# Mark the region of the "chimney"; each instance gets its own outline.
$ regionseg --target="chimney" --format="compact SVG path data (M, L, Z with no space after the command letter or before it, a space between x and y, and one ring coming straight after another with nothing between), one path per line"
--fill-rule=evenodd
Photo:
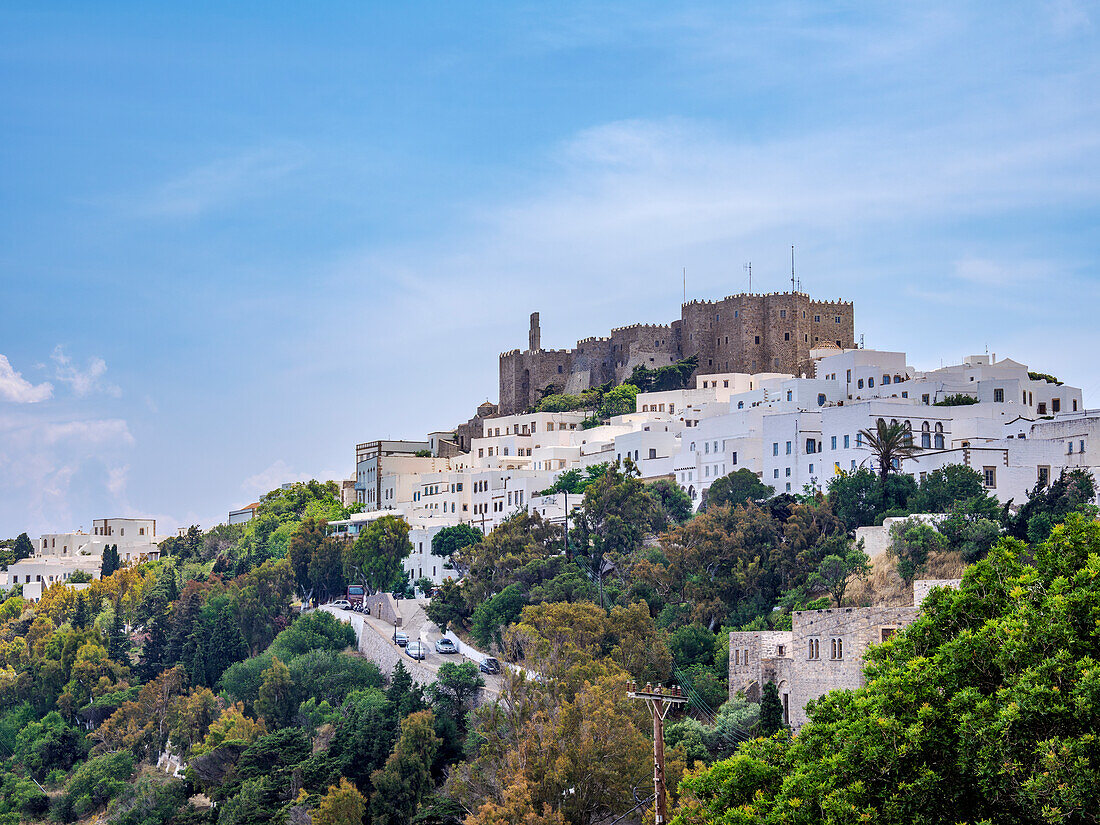
M540 320L538 312L533 312L530 317L529 346L529 350L534 351L541 350L541 341Z

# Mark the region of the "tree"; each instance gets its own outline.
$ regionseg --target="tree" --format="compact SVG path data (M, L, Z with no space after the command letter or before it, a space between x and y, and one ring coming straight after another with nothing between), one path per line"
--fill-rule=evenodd
M120 568L121 565L116 543L116 545L106 545L103 551L101 569L100 573L102 577L110 576Z
M928 560L931 553L944 549L945 541L937 530L925 522L912 518L891 525L890 532L892 542L890 551L897 559L897 572L906 585L910 585L915 577L922 571Z
M824 557L817 568L816 581L828 589L838 607L843 606L843 599L851 578L864 579L871 571L870 559L862 548L862 540L856 545L845 536L839 536L831 545L837 551Z
M880 417L874 430L866 429L859 432L877 461L879 477L883 482L894 469L895 461L899 466L902 460L913 457L921 448L914 443L911 430L899 422L888 423Z
M604 394L597 414L603 419L608 419L615 416L636 412L636 399L639 389L631 384L623 384Z
M336 537L325 537L316 548L308 568L310 587L316 604L319 598L326 599L344 592L348 579L346 575L344 561L344 544Z
M759 503L771 497L774 492L772 488L761 481L757 474L745 467L715 480L707 489L706 507L711 508L725 505L738 506L750 501Z
M437 675L437 680L429 689L434 702L442 704L452 716L461 721L480 690L485 684L479 673L477 666L470 661L459 664L448 662L440 666Z
M34 546L27 533L23 532L18 535L12 547L12 558L15 563L33 555L34 551Z
M959 502L975 499L981 501L988 500L997 508L996 501L986 493L982 475L977 471L964 465L954 464L927 473L921 480L916 493L908 504L913 513L946 513ZM976 503L975 507L982 506Z
M402 825L408 821L432 786L430 769L441 742L434 732L434 714L429 710L411 713L401 721L399 739L383 768L372 774L371 781L375 789L371 799L371 820L374 825Z
M351 782L341 776L339 784L330 787L312 814L312 825L361 825L367 806L367 800Z
M431 545L431 554L448 560L459 549L478 543L482 538L482 533L471 525L463 523L454 526L441 528L432 538Z
M1045 487L1038 483L1030 493L1027 501L1012 515L1009 510L1009 504L1005 506L1002 518L1006 531L1009 535L1035 543L1045 540L1050 534L1054 526L1064 520L1068 514L1091 502L1096 494L1095 480L1087 469L1063 470L1052 483Z
M764 685L761 693L760 712L760 723L761 733L765 736L772 736L783 728L783 709L779 697L778 688L774 681L770 681Z
M650 493L655 496L663 513L666 524L678 524L687 521L692 515L693 509L691 499L687 494L678 484L671 480L662 478L648 485Z
M986 558L968 567L958 590L939 588L924 602L920 619L865 655L864 688L827 694L809 707L810 722L793 738L747 742L734 757L686 779L676 825L745 822L787 823L861 821L887 823L992 822L1095 822L1097 716L1084 709L1094 707L1096 627L1081 617L1100 610L1100 524L1074 513L1045 542L1029 548L1017 540L1003 539Z
M275 656L272 660L271 667L263 673L263 679L256 704L256 710L266 723L268 728L273 730L286 726L289 722L292 714L296 709L296 705L293 701L294 685L288 668Z
M447 633L447 628L459 623L469 614L465 602L460 585L453 579L448 577L443 582L435 591L426 610L427 617L437 626L442 633Z
M345 551L345 571L349 580L362 581L375 590L382 590L394 587L403 577L403 562L412 552L412 545L408 538L410 527L402 517L387 515L374 520L361 532L353 545Z
M287 555L296 582L302 594L308 593L313 585L310 569L315 554L326 538L325 521L307 516L295 529L288 540Z

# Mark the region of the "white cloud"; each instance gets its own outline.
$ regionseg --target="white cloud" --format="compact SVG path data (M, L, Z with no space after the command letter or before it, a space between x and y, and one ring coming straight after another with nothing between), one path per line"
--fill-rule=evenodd
M35 403L51 398L53 386L47 382L35 385L23 378L22 374L14 369L5 355L0 354L0 398L16 403Z
M135 440L123 419L73 419L25 414L0 415L0 503L0 512L5 528L31 532L88 526L91 519L112 512L129 512L131 508L127 498L128 456Z
M107 364L101 357L92 356L84 369L80 369L65 352L61 345L57 345L51 355L51 359L55 364L55 378L71 387L75 395L82 397L98 391L116 397L121 397L121 389L117 385L102 380L107 370Z

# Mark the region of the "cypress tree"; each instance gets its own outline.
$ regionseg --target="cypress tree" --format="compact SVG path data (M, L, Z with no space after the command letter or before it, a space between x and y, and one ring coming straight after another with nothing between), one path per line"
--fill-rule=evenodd
M779 731L783 726L783 709L779 698L777 685L773 682L769 682L763 688L760 706L760 723L762 734L766 736L770 736Z
M103 550L101 569L101 577L105 577L109 576L118 570L120 566L120 562L117 549L117 545L106 545Z

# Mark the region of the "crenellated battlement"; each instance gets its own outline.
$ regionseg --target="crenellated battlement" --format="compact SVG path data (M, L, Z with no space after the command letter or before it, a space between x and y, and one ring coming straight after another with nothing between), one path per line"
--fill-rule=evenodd
M671 332L671 325L651 324L634 324L626 326L612 328L612 334L637 330L644 331L660 331Z
M502 359L513 357L519 355L522 351L518 349L514 349L512 350L500 353L499 358Z
M585 344L597 343L606 342L610 342L610 337L601 337L594 336L586 338L577 341L578 345Z

